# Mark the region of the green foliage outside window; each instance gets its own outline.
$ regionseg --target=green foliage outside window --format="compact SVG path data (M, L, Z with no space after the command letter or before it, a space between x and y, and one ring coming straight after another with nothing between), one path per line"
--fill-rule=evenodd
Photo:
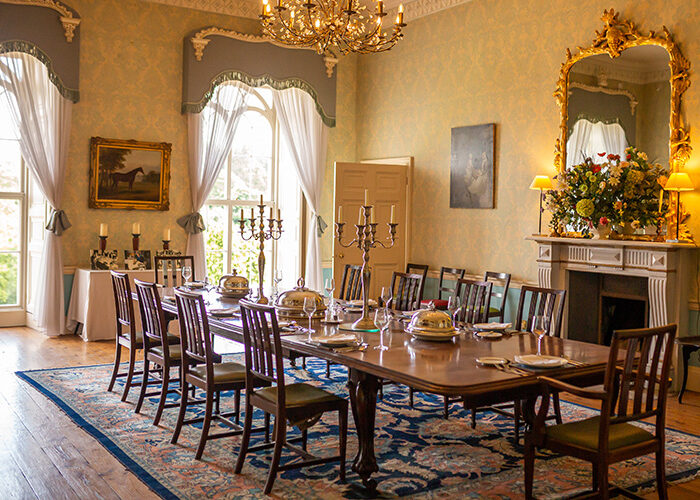
M0 304L5 305L17 304L18 302L17 290L18 276L17 255L15 254L2 253L0 256Z

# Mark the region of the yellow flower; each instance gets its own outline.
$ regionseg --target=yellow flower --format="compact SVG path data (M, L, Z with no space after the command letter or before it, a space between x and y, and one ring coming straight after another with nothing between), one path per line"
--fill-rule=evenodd
M590 217L593 213L595 207L593 201L589 199L581 199L576 205L576 212L581 216L585 218Z

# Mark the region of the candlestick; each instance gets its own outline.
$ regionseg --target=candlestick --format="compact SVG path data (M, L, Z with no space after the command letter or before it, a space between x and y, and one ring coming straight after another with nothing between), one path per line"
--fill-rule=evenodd
M139 238L140 234L136 233L132 233L132 248L134 252L138 251L139 249Z
M375 239L377 225L373 221L372 207L366 204L360 208L360 217L358 221L356 238L346 244L342 242L344 223L336 221L336 240L340 246L346 248L356 245L361 252L363 260L361 278L363 307L361 318L351 324L347 323L340 326L341 329L357 331L375 331L379 330L369 314L368 300L370 272L369 268L370 250L379 247L387 249L394 246L396 239L396 228L398 224L392 222L388 223L389 229L388 243Z
M162 240L163 246L162 245L163 250L169 250L170 247L169 246L170 240L164 240L166 239Z
M243 213L241 210L240 235L244 241L255 240L259 241L258 267L259 281L259 290L257 302L263 304L269 304L268 298L264 296L263 285L264 269L265 265L264 244L265 240L278 240L282 234L282 222L279 209L277 211L277 219L272 218L273 209L270 208L269 228L266 231L264 220L264 207L262 195L260 196L259 215L256 219L253 208L251 211L251 217L249 220L250 228L246 232L246 225L247 221L243 218Z
M105 235L100 235L99 238L99 249L102 253L103 252L106 250L106 246L107 236Z
M108 224L104 223L101 223L100 226L99 236L102 237L107 237L108 235Z

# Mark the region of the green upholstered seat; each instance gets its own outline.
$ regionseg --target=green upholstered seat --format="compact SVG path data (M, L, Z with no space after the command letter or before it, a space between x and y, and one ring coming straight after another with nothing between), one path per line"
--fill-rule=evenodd
M291 408L312 404L333 401L341 399L336 395L311 385L303 383L296 383L285 386L286 407ZM265 399L271 402L277 402L277 386L267 387L257 390L256 394Z
M500 308L494 307L490 307L489 310L489 314L491 315L500 314Z
M245 366L234 362L227 362L225 363L217 363L213 364L213 376L215 384L220 384L232 382L245 382L246 370ZM191 369L190 372L195 376L202 379L206 379L206 365L201 365Z
M594 451L598 449L599 439L599 427L600 417L592 417L585 420L546 427L546 434L547 438L560 442L574 445L586 448ZM609 431L609 449L612 450L655 439L653 435L645 430L632 424L624 423L620 423L611 425Z
M169 354L171 359L180 359L182 354L180 345L173 345L169 347ZM151 349L151 352L158 355L162 357L163 355L163 348L160 346Z
M167 338L170 345L179 344L181 338L176 335L172 334L168 334ZM136 332L135 336L136 338L136 347L141 348L143 344L143 332ZM123 334L122 337L129 339L129 334Z

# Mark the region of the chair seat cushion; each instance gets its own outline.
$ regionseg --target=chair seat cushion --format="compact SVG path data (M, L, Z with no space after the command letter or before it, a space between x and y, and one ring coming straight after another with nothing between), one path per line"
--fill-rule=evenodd
M170 359L180 359L182 354L180 345L171 345L169 348L169 353ZM162 357L163 355L163 349L160 345L151 349L150 352Z
M593 417L584 420L546 427L546 438L561 442L576 445L594 451L598 449L600 417ZM609 433L609 449L612 450L636 444L654 439L654 435L639 427L626 423L618 423L610 426Z
M285 386L286 406L290 408L299 407L318 403L334 401L343 399L334 394L314 386L303 383L296 383ZM261 388L255 392L257 395L271 402L277 402L277 386Z
M181 338L176 335L172 334L168 334L167 338L170 345L179 344ZM140 349L143 345L143 332L136 332L135 336L136 338L136 347ZM129 335L125 333L122 337L129 340Z
M436 309L441 310L446 310L448 306L448 302L447 300L439 299L425 299L421 301L421 305L428 305L432 302L435 306Z
M233 382L245 382L246 370L245 365L233 362L228 362L224 363L213 363L213 374L214 382L219 384ZM201 365L191 369L190 373L199 378L206 380L206 365Z
M490 307L489 310L489 315L500 315L500 308L494 307Z

